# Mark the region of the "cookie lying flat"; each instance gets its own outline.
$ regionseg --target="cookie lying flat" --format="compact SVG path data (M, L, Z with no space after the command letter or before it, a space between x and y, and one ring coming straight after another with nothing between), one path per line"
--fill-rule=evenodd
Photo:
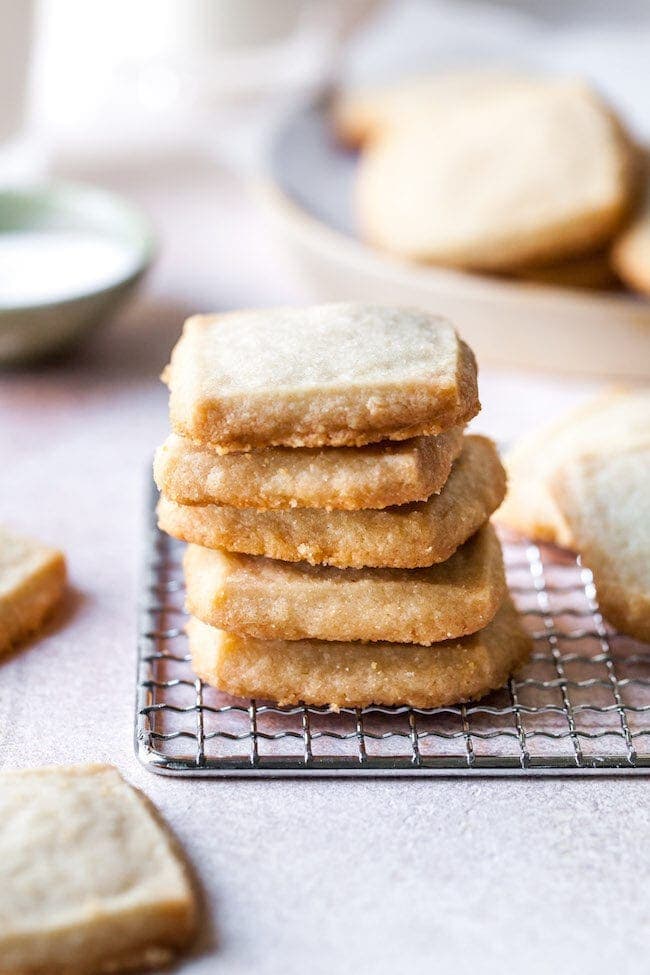
M100 972L153 968L166 964L190 938L196 926L196 906L190 885L172 843L142 795L126 784L111 766L90 765L65 768L45 768L0 773L0 975L96 975Z
M646 445L599 455L588 455L568 463L564 469L558 471L552 492L584 562L593 572L601 612L621 631L641 640L650 641L650 440Z
M321 448L268 448L264 450L221 454L173 434L157 452L154 467L156 483L167 498L181 504L216 504L237 507L266 509L298 507L347 510L380 508L422 500L440 492L447 480L453 462L461 452L463 441L463 427L456 427L435 437L420 437L404 441L388 441L363 447Z
M554 262L606 245L625 219L632 204L637 173L634 149L607 107L584 86L573 83L552 83L464 99L461 112L454 97L445 109L410 114L408 123L371 142L360 156L356 186L356 207L361 236L377 247L409 259L482 271L512 271L531 264Z
M182 436L214 446L220 452L281 445L293 447L349 446L435 434L471 419L479 410L474 357L445 319L417 310L386 306L342 303L309 307L245 311L222 314L189 318L163 377L170 387L170 416L173 430Z
M64 591L66 579L66 569L64 557L61 552L20 536L0 527L0 654L6 651L39 628L47 616L59 602Z
M437 111L447 112L451 98L459 113L466 99L482 99L510 95L513 91L539 88L545 84L544 80L492 71L467 71L415 77L387 85L361 88L342 93L335 101L332 113L333 123L337 136L349 146L357 147L385 136L392 130L408 125L413 119L418 120L425 114L433 120Z
M527 659L532 647L508 598L492 622L479 633L427 647L410 644L373 643L330 643L322 641L266 641L238 636L210 627L192 617L187 626L193 668L203 680L234 696L274 700L282 705L297 704L362 707L374 704L390 706L404 704L422 708L442 706L478 698L503 685L511 673Z
M466 437L463 451L454 466L442 492L423 502L380 510L344 511L329 512L316 509L295 509L283 511L260 511L212 505L202 506L178 505L162 497L158 507L159 527L170 535L199 545L294 562L334 565L343 568L368 566L402 568L428 566L445 560L486 522L505 494L505 475L493 444L483 437Z
M508 494L496 517L498 521L536 540L549 541L571 548L574 541L571 530L553 498L551 489L558 472L582 453L601 450L605 453L615 449L650 442L650 392L638 391L605 393L570 411L551 424L524 437L507 456Z
M189 546L184 561L188 611L204 622L221 629L262 639L354 641L378 641L428 644L478 631L493 618L505 595L506 588L501 548L493 529L488 524L446 561L425 569L345 569L286 562Z

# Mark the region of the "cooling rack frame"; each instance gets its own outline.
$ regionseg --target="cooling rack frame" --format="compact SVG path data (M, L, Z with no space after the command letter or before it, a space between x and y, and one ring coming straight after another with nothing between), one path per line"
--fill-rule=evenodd
M614 633L601 618L591 573L567 553L508 535L503 540L510 589L535 642L532 661L510 680L507 688L476 703L436 709L387 708L343 709L335 715L323 708L305 707L280 708L270 703L230 699L208 687L192 673L185 644L181 544L157 530L154 508L157 495L152 487L146 521L145 559L139 613L135 732L135 753L146 769L162 775L210 778L321 777L452 777L650 774L650 648Z

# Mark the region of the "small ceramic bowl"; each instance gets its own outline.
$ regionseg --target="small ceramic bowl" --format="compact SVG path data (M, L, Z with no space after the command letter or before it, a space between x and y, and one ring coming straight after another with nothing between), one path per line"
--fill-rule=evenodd
M130 256L121 272L108 283L76 290L69 296L49 299L45 293L35 301L11 305L0 298L0 364L5 365L33 360L60 352L75 343L83 334L109 317L134 289L153 259L154 239L147 219L135 208L110 192L83 185L59 183L37 188L14 188L0 190L0 241L3 234L63 232L90 234L115 244L122 245Z

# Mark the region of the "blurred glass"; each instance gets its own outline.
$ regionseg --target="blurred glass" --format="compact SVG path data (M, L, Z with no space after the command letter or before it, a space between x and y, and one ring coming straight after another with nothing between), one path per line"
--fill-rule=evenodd
M266 128L270 119L287 101L316 91L332 78L342 37L377 0L137 0L64 0L39 0L35 118L48 145L59 159L104 161L136 154L149 157L182 147L218 149L220 156L234 148L241 128Z
M5 142L18 134L22 129L25 119L30 52L33 30L33 3L29 0L0 0L0 144Z
M34 32L34 5L32 0L0 0L0 183L16 182L33 176L38 168L28 137L29 88L31 60Z

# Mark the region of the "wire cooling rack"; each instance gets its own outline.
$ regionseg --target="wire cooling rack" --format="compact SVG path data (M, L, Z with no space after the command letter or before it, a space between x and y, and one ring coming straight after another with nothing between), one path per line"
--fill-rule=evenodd
M329 712L324 707L279 707L267 702L232 698L204 684L191 671L185 634L184 586L181 565L183 546L157 530L152 507L147 533L146 565L140 614L135 739L137 756L152 771L169 776L395 776L634 773L650 772L650 648L612 632L601 617L591 573L566 552L509 535L502 536L509 586L535 644L531 660L502 690L474 704L431 709L373 707Z

